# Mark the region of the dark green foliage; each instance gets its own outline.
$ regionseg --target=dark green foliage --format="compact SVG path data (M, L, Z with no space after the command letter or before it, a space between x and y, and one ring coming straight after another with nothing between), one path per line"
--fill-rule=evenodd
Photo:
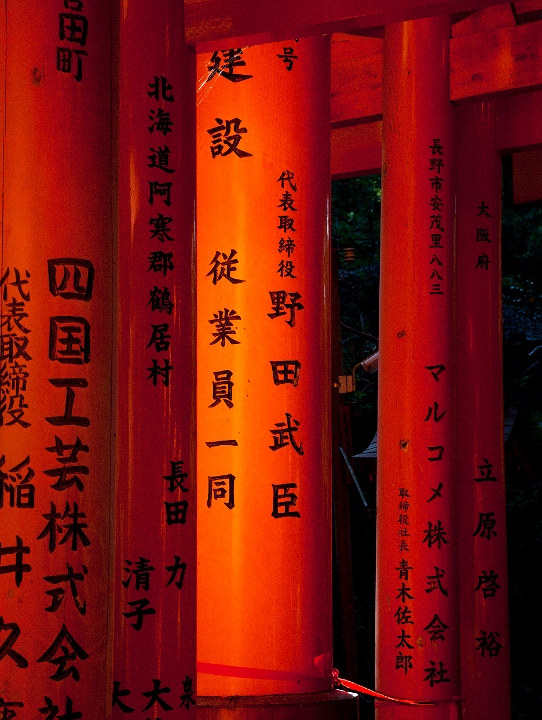
M344 373L351 373L355 364L373 354L377 348L378 330L380 227L380 176L370 176L332 182L332 238L334 246L339 248L339 291L341 307L343 366ZM375 618L374 587L376 551L375 517L368 515L355 489L351 486L350 499L355 622L358 663L358 677L354 679L369 687L374 687ZM358 391L346 397L350 408L353 448L354 454L363 451L370 443L376 430L376 375L370 376L359 369L357 376ZM367 468L355 467L371 508L376 506L374 463ZM373 701L360 696L360 720L374 718ZM355 261L344 261L344 248L354 248ZM340 663L340 647L335 653Z
M531 642L525 624L526 618L535 617L539 602L532 581L532 569L542 566L542 209L540 205L514 207L511 203L509 163L505 158L504 169L504 194L502 231L503 249L503 337L505 405L518 406L518 416L506 447L506 462L510 619L512 672L513 718L531 718L539 714L542 703L540 684L541 661L536 644Z
M377 349L380 234L380 175L333 181L332 186L332 242L339 250L339 289L341 308L343 355L343 366L346 373L351 372L355 364L371 355ZM361 371L357 374L359 391L350 399L376 418L376 386L372 379ZM354 262L344 261L344 248L353 248L355 256Z

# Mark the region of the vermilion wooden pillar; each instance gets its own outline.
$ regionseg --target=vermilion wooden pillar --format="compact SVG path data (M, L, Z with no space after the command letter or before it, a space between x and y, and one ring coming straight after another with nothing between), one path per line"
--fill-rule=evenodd
M195 56L183 43L183 3L165 0L157 5L143 0L133 0L120 9L120 97L118 119L119 165L119 209L118 286L116 521L113 694L113 718L121 718L134 709L138 717L184 717L188 709L195 714L196 685L195 666L195 600L196 578L195 550L196 504L194 399L195 395L195 356L193 276L195 181Z
M510 680L508 618L503 431L503 417L501 288L501 160L495 149L495 103L488 101L464 106L459 109L457 180L457 247L458 451L461 578L461 641L462 693L465 700L465 717L469 720L508 720L510 716Z
M332 692L330 427L329 230L329 41L324 37L204 54L198 62L199 99L197 125L198 169L198 572L198 675L203 717L291 717L293 704L303 717L349 716L352 695Z
M64 717L103 720L110 708L110 680L107 675L110 540L112 299L111 144L111 6L82 0L60 0L54 3L3 3L2 86L3 158L0 372L0 714L4 718Z
M452 110L449 100L448 19L441 17L387 26L384 47L382 222L378 447L377 629L376 690L389 695L410 700L429 700L438 704L427 707L413 707L378 701L378 718L440 718L448 720L459 690L457 544L454 513L455 503L454 335L453 314L454 288L454 140Z

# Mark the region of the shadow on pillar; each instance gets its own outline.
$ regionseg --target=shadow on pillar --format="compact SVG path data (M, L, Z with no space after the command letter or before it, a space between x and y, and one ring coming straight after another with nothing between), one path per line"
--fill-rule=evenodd
M200 696L197 701L198 713L198 720L290 720L294 717L298 720L358 720L358 696L354 693L337 690L325 692L282 695L220 697Z
M341 421L347 410L344 395L339 395L338 389L335 385L339 376L343 374L343 365L341 339L341 323L338 283L338 249L332 249L331 296L331 341L332 347L331 358L333 390L332 395L332 467L333 489L333 594L334 662L344 678L358 682L352 558L350 522L351 524L349 485L345 464L340 452L340 447L345 448L348 455L352 456L351 439L345 429L346 423Z

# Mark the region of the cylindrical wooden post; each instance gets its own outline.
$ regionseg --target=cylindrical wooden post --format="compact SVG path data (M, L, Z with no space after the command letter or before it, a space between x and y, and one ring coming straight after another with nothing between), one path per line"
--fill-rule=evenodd
M109 714L111 694L105 659L107 651L110 543L111 323L112 229L111 216L111 8L107 3L67 0L55 3L4 3L6 42L2 47L3 125L2 264L0 270L1 333L0 378L0 686L0 715L7 718L64 717L101 720Z
M119 184L118 308L117 381L118 385L116 489L115 622L113 681L113 718L120 718L133 710L142 716L184 717L187 709L195 713L195 599L196 577L195 548L196 512L195 446L195 356L193 270L195 178L195 56L184 44L182 3L166 0L157 6L142 0L133 0L121 10L120 25Z
M377 654L376 689L390 696L413 700L428 700L438 703L424 708L378 701L378 718L448 718L459 688L456 540L454 513L456 488L454 478L454 370L453 281L454 203L454 141L451 106L449 102L448 19L441 17L393 25L386 28L384 50L382 229L378 443L377 576Z
M329 43L324 37L225 51L202 56L198 66L198 283L198 677L204 718L228 711L237 717L290 717L293 704L304 717L330 717L338 711L351 712L337 697L352 697L331 692L331 551L330 438L329 251ZM261 696L279 695L272 704ZM231 696L243 696L246 701L231 701Z
M465 716L469 720L510 720L510 666L509 654L503 432L502 339L501 302L501 160L495 149L495 103L488 101L464 106L459 110L457 175L457 333L458 353L457 398L458 442L461 623L461 671Z

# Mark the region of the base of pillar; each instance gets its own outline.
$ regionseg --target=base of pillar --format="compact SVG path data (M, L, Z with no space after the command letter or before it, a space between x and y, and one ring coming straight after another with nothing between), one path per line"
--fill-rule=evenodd
M358 720L358 695L348 692L335 690L326 692L280 695L219 697L209 696L201 696L197 697L198 720L293 720Z

